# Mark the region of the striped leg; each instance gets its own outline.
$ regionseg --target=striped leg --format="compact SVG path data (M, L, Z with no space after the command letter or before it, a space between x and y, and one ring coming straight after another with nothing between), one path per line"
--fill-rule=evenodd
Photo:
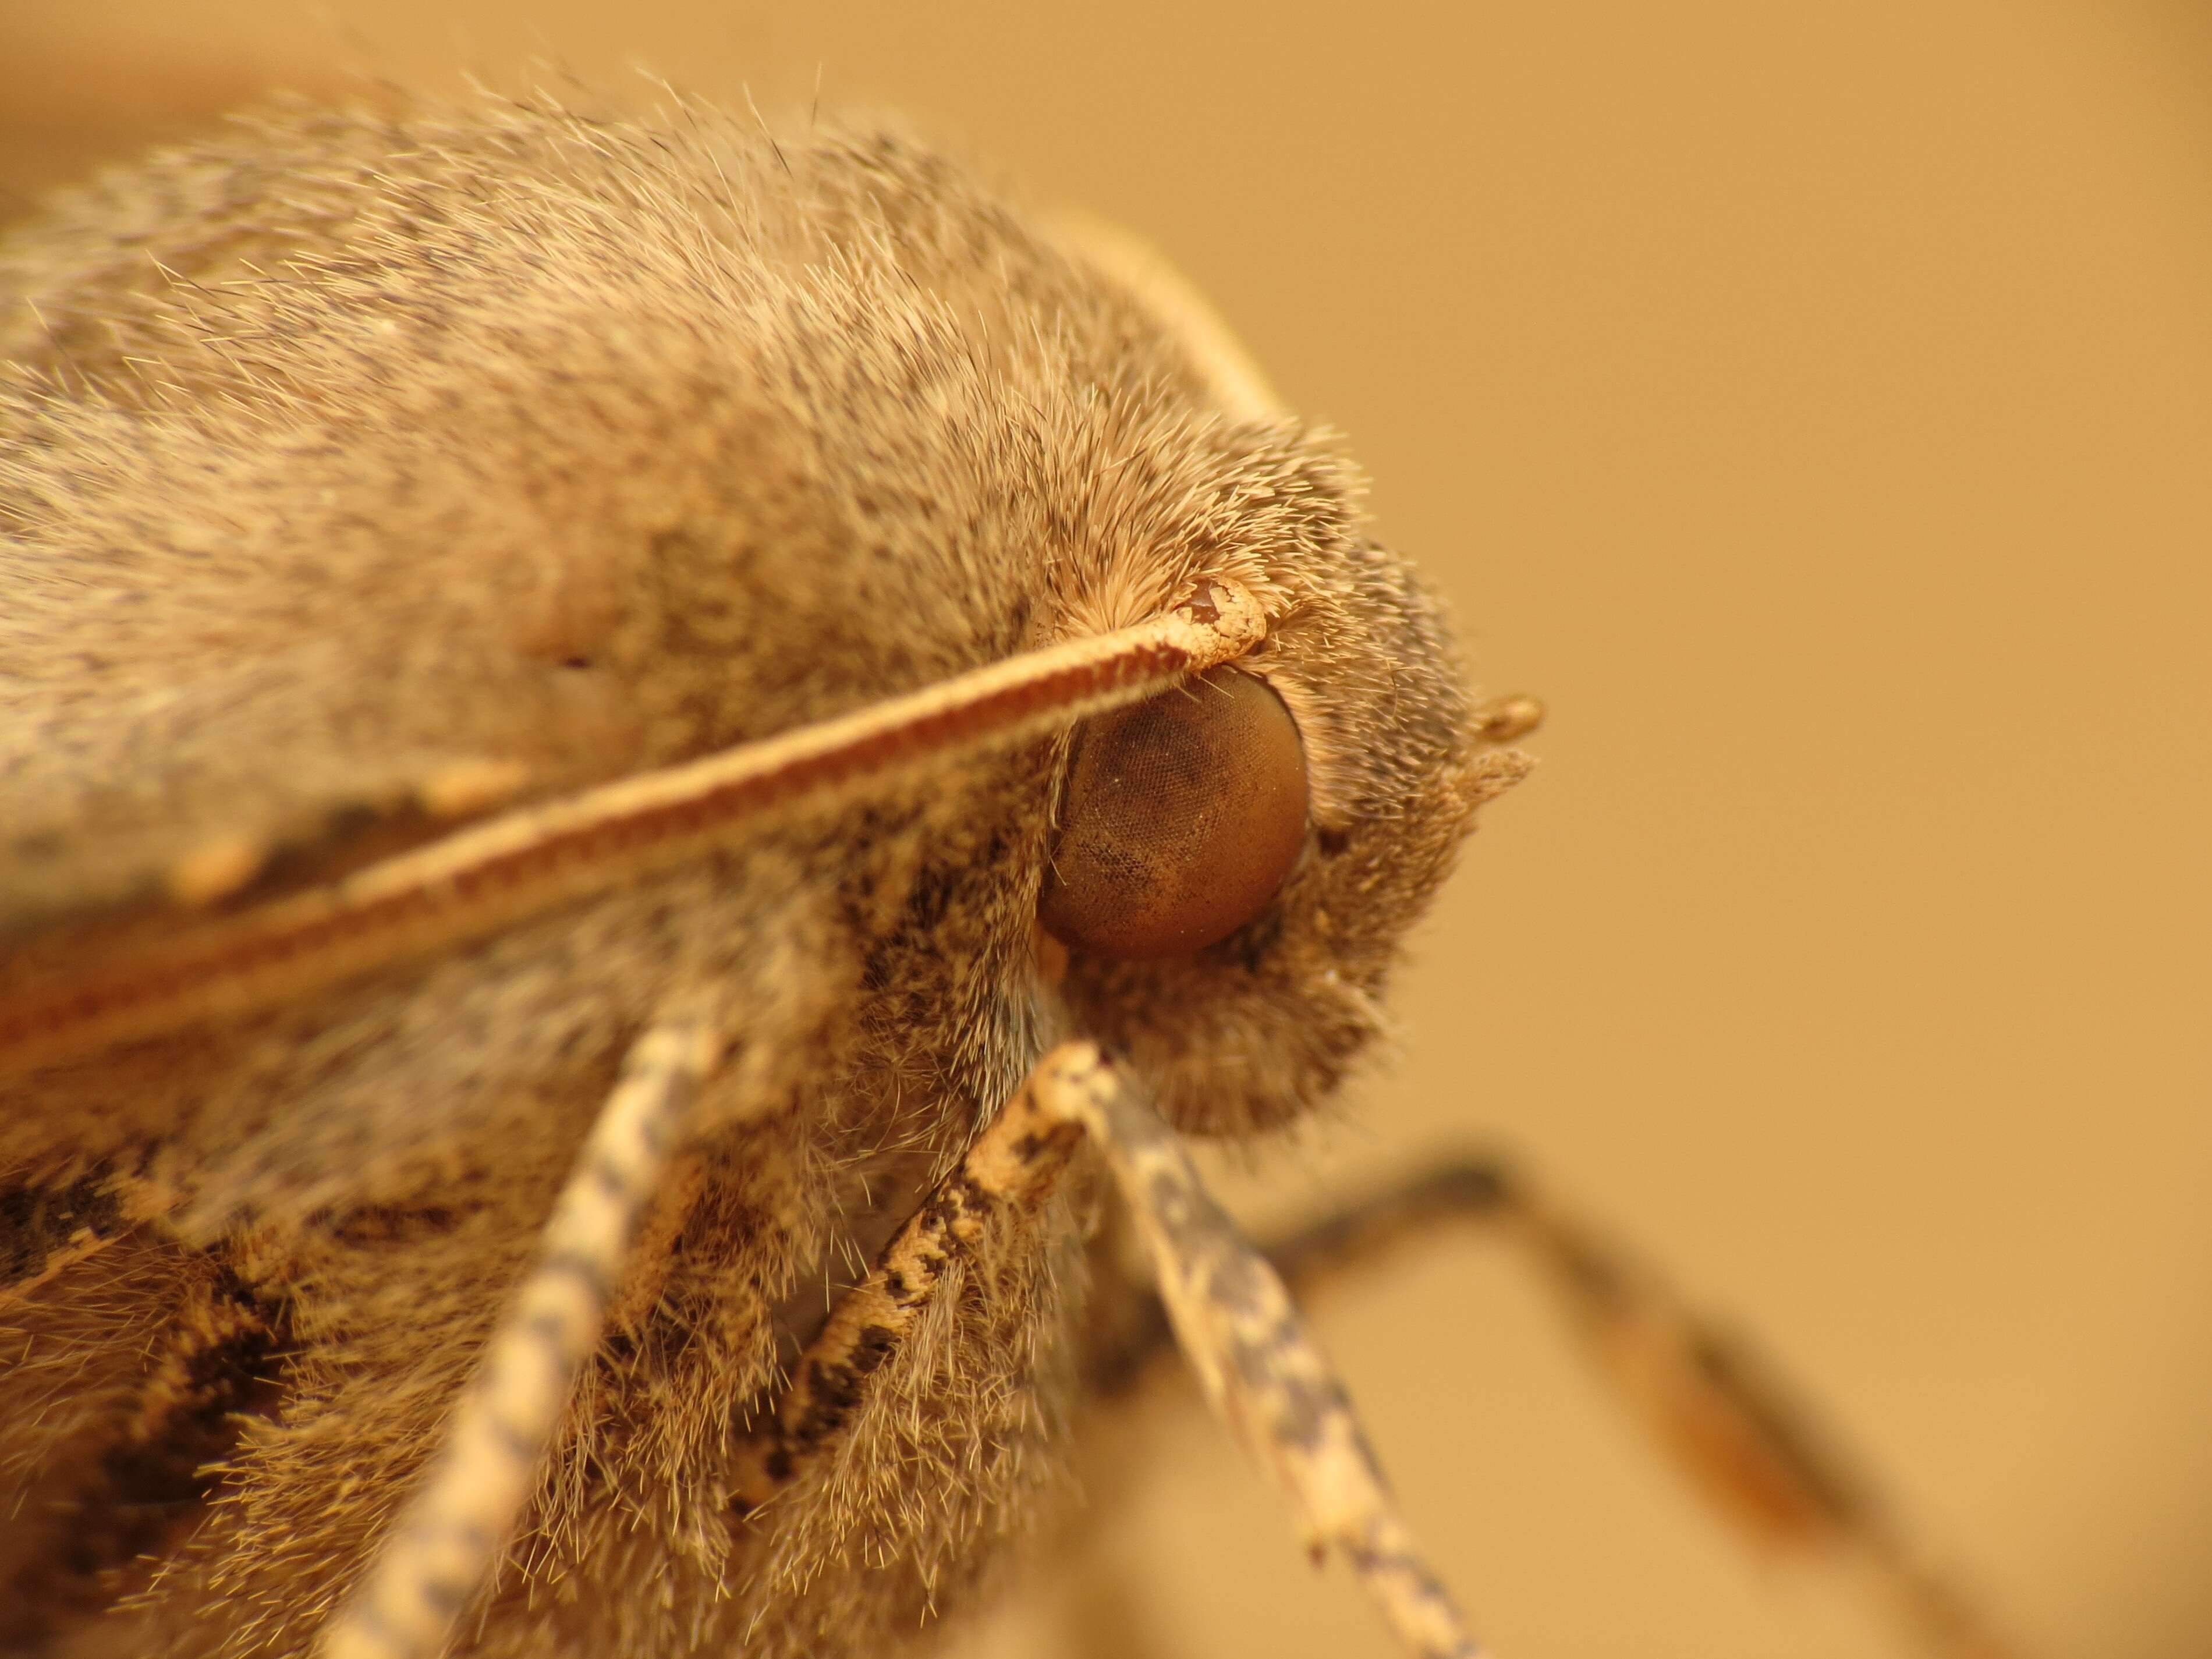
M1681 1301L1651 1267L1599 1231L1555 1206L1504 1161L1473 1156L1440 1164L1352 1199L1267 1246L1267 1261L1300 1295L1455 1225L1477 1229L1515 1245L1552 1286L1565 1310L1623 1397L1713 1506L1761 1547L1860 1563L1932 1652L1954 1659L2002 1659L2009 1652L1968 1596L1915 1551L1865 1475L1749 1344ZM1109 1397L1127 1393L1173 1344L1168 1307L1158 1295L1146 1295L1088 1361L1087 1379L1095 1394Z
M1151 1256L1166 1319L1216 1408L1298 1510L1317 1559L1331 1547L1343 1553L1405 1648L1423 1659L1481 1659L1484 1651L1468 1631L1462 1613L1398 1514L1344 1385L1307 1330L1280 1277L1207 1192L1176 1137L1129 1081L1087 1042L1056 1049L1038 1070L1037 1094L1052 1115L1082 1125L1101 1145Z
M1504 1169L1492 1167L1497 1223L1551 1282L1565 1311L1626 1401L1711 1502L1758 1543L1863 1571L1875 1594L1892 1604L1926 1652L1949 1659L2002 1659L2013 1650L1966 1593L1925 1557L1861 1467L1753 1346L1688 1304L1650 1264Z
M429 1659L444 1649L454 1624L507 1545L533 1490L582 1366L597 1347L641 1213L654 1190L700 1085L720 1059L720 1036L703 1018L673 1018L648 1029L634 1045L548 1221L538 1257L489 1344L476 1377L457 1407L442 1450L392 1527L368 1571L323 1635L322 1659Z
M975 1141L961 1164L885 1246L868 1277L844 1296L793 1371L791 1384L772 1418L740 1452L732 1474L732 1507L741 1513L756 1510L792 1481L809 1458L842 1428L872 1374L893 1353L928 1304L953 1261L977 1251L995 1231L1034 1222L1081 1137L1080 1128L1051 1116L1039 1097L1041 1072L1030 1079Z
M1090 1043L1079 1042L1049 1054L947 1179L887 1246L869 1277L843 1299L800 1363L769 1426L752 1442L733 1482L738 1508L757 1508L787 1484L843 1424L871 1376L893 1353L933 1296L951 1260L981 1246L992 1229L1032 1220L1076 1146L1086 1134L1099 1143L1150 1246L1173 1328L1223 1415L1244 1435L1301 1510L1317 1550L1333 1546L1345 1552L1411 1651L1427 1659L1480 1659L1457 1610L1395 1512L1342 1385L1306 1334L1280 1281L1206 1193L1172 1133Z

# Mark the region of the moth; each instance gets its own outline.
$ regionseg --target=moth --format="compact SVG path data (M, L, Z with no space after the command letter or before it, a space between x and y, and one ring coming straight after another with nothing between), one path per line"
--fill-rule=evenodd
M1206 1199L1179 1138L1250 1139L1313 1112L1372 1042L1393 959L1485 804L1520 776L1533 704L1471 699L1439 605L1364 519L1358 474L1334 439L1289 415L1200 300L1111 232L1037 215L896 131L769 131L690 105L621 120L493 100L368 112L283 111L64 194L0 247L0 1644L31 1655L861 1654L894 1651L979 1591L1055 1497L1083 1403L1174 1332L1222 1409L1416 1652L1475 1652L1273 1269ZM1516 1181L1484 1170L1351 1212L1275 1258L1292 1276L1427 1205L1509 1222L1707 1484L1770 1532L1868 1542L1935 1608L1874 1507L1656 1282Z

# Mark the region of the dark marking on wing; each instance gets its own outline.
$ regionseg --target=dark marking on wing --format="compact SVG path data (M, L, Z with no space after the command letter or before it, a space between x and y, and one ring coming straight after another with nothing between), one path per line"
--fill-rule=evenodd
M128 1307L161 1309L167 1317L151 1332L139 1321L118 1316L106 1326L118 1352L91 1360L87 1376L128 1371L93 1422L14 1473L11 1512L5 1516L7 1578L0 1583L0 1650L34 1652L77 1620L99 1614L140 1587L149 1571L185 1537L218 1491L249 1415L273 1409L283 1382L290 1339L287 1306L249 1285L215 1253L189 1249L134 1228L124 1247L132 1260L94 1287L61 1279L54 1293L112 1296L118 1316ZM60 1200L50 1194L31 1201L52 1215Z
M0 1303L27 1291L62 1263L120 1232L126 1224L118 1196L103 1167L58 1183L44 1184L21 1178L0 1180Z

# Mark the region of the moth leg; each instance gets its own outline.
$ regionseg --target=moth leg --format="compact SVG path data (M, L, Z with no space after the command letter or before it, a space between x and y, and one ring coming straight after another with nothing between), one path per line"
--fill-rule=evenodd
M698 1090L720 1058L721 1037L710 1020L691 1014L663 1019L635 1042L546 1225L538 1259L489 1341L474 1380L455 1410L442 1450L389 1530L366 1576L323 1635L323 1659L424 1659L442 1650L453 1626L505 1547L534 1488L581 1369L599 1345L641 1212L653 1195Z
M1276 1239L1266 1252L1277 1272L1302 1293L1453 1226L1474 1227L1512 1244L1539 1273L1624 1399L1711 1503L1759 1544L1779 1549L1827 1552L1861 1561L1936 1652L1970 1659L1998 1659L2006 1652L1963 1593L1916 1556L1870 1481L1760 1356L1739 1335L1688 1306L1652 1267L1599 1230L1560 1209L1500 1159L1466 1156L1416 1171L1343 1204ZM1171 1339L1168 1310L1158 1297L1146 1296L1127 1315L1120 1332L1091 1357L1086 1381L1106 1396L1127 1392Z
M926 1310L954 1261L981 1249L994 1232L1036 1218L1083 1135L1079 1127L1054 1115L1042 1095L1042 1066L981 1132L955 1170L883 1248L867 1278L844 1295L794 1369L789 1386L770 1419L742 1445L732 1464L731 1506L741 1514L757 1510L793 1480L807 1460L842 1427L872 1375L891 1356Z
M733 1506L755 1509L781 1490L844 1421L868 1382L924 1311L954 1257L978 1248L1006 1218L1035 1213L1085 1134L1098 1144L1152 1252L1168 1317L1217 1407L1298 1507L1316 1557L1331 1546L1343 1551L1409 1650L1425 1659L1482 1659L1458 1609L1395 1512L1343 1386L1306 1332L1281 1281L1206 1192L1174 1134L1091 1042L1071 1042L1050 1053L971 1147L963 1163L885 1248L868 1278L845 1297L801 1361L770 1424L750 1443L733 1474Z
M1083 1125L1100 1145L1151 1256L1166 1321L1216 1408L1298 1509L1316 1559L1330 1547L1341 1551L1407 1650L1428 1659L1477 1659L1484 1651L1467 1629L1463 1615L1401 1518L1344 1385L1307 1330L1281 1278L1207 1192L1176 1137L1127 1079L1087 1042L1057 1049L1040 1068L1041 1096L1056 1115Z
M1498 1188L1492 1218L1554 1289L1567 1316L1630 1407L1713 1504L1755 1539L1778 1548L1822 1553L1861 1567L1933 1652L1965 1659L1999 1659L2008 1651L1966 1595L1921 1555L1864 1472L1753 1344L1687 1304L1648 1261L1557 1204L1502 1165L1491 1165L1488 1175Z

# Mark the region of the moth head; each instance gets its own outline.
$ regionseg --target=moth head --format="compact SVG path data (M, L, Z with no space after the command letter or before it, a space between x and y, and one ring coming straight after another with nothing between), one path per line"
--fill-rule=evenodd
M1217 482L1204 532L1171 560L1139 549L1101 557L1091 586L1127 605L1135 565L1187 582L1208 559L1264 597L1270 629L1262 646L1170 693L1085 721L1070 740L1037 917L1066 1010L1077 1027L1120 1049L1149 1078L1167 1115L1188 1132L1235 1135L1286 1122L1324 1101L1383 1029L1381 994L1407 935L1444 879L1480 804L1522 775L1528 763L1475 714L1448 618L1407 562L1367 533L1359 476L1328 439L1291 418L1219 317L1158 255L1127 234L1088 221L1061 222L1066 243L1140 311L1187 363L1200 402L1215 415Z
M547 185L478 203L469 155L425 144L422 173L374 177L409 306L378 311L343 283L224 288L267 373L212 351L187 354L201 403L244 422L241 441L112 453L106 424L85 439L119 472L101 501L156 501L183 526L194 577L168 598L228 641L234 589L259 631L198 719L143 855L94 839L71 902L143 917L159 969L99 998L22 967L30 1024L50 1054L313 994L425 948L429 927L349 916L342 952L284 933L370 858L393 917L434 908L441 949L469 950L547 905L655 876L683 836L774 836L827 897L818 978L846 988L848 1082L900 1110L917 1075L979 1111L1002 1101L1042 1033L1029 945L1039 931L1067 952L1054 1012L1134 1058L1183 1127L1231 1133L1288 1120L1321 1103L1379 1031L1383 981L1483 799L1517 772L1478 732L1446 620L1407 563L1369 533L1358 473L1330 440L1290 416L1201 299L1127 237L1032 231L940 160L892 135L828 136L784 148L693 128L624 151L612 191L562 205L612 161L558 124L532 140ZM833 793L891 751L866 727L835 769L790 757L866 706L921 697L912 720L957 746L925 688L1161 617L1211 578L1235 583L1265 612L1265 643L1159 696L1015 748L1003 730L928 779L891 768L858 805ZM96 611L102 661L132 642L152 684L171 671L167 623L126 638L118 607ZM536 814L557 800L559 854L531 853L533 886L456 877L556 834ZM88 570L121 570L99 550L137 525L84 510L66 532ZM98 959L54 933L88 985L125 978L137 936ZM311 422L255 403L295 383L320 387ZM312 603L321 648L301 658L294 606ZM73 771L60 770L54 821L76 826ZM775 788L725 788L727 767L765 769ZM758 212L726 211L731 167ZM506 808L513 817L460 832L453 819ZM631 190L632 165L670 188Z
M1294 616L1254 659L1218 668L1182 689L1086 722L1074 735L1038 908L1050 954L1066 951L1059 992L1076 1026L1123 1052L1150 1080L1165 1112L1187 1132L1236 1135L1284 1123L1323 1102L1382 1030L1382 994L1406 937L1443 882L1481 803L1522 775L1525 758L1487 744L1460 686L1441 616L1392 558L1370 549L1371 581L1355 629L1302 628Z

